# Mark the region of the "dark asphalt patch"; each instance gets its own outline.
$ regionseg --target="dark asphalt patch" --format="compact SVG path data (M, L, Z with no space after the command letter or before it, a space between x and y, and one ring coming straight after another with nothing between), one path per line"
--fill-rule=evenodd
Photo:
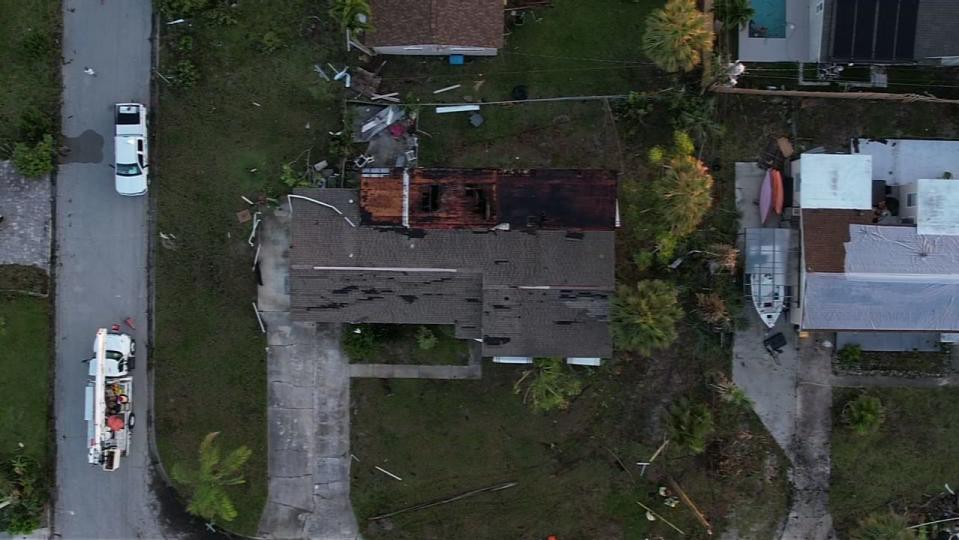
M77 137L64 137L65 144L67 151L60 161L63 163L101 163L103 160L103 150L104 140L103 136L93 130L87 130Z

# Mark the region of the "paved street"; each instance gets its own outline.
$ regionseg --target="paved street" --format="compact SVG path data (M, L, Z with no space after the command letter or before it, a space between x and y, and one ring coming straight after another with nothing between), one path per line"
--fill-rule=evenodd
M57 480L53 526L54 534L69 539L169 538L161 529L159 503L151 491L155 481L148 457L147 433L149 396L147 380L147 305L148 201L146 197L126 198L115 194L112 164L113 104L124 100L150 104L151 28L151 3L147 0L65 0L63 7L63 132L70 150L59 170L56 189L56 237L58 259L56 267L56 359L55 406L57 437ZM134 386L134 401L137 420L132 450L117 472L109 473L87 463L83 408L86 364L80 362L90 357L96 329L129 318L135 319L138 355ZM86 66L95 70L95 76L84 73Z

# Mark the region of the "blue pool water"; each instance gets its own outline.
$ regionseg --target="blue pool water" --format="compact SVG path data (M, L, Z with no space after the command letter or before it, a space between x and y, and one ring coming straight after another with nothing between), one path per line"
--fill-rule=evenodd
M755 14L749 25L749 37L786 38L786 0L750 0Z

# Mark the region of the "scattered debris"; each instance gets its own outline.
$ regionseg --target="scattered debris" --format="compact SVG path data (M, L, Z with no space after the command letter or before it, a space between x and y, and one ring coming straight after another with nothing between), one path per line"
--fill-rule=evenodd
M242 195L240 197L247 203L252 206L254 205L254 202L252 201L248 198ZM251 169L251 172L255 171L257 169Z
M249 209L244 209L236 213L236 216L239 223L244 223L248 222L252 219L252 215Z
M352 77L352 89L361 95L372 96L376 94L382 79L377 75L359 67L353 70Z
M172 250L176 250L177 248L176 241L175 243L176 237L172 234L168 234L161 232L159 233L161 246L165 249Z
M313 68L316 73L319 74L321 78L328 82L332 81L331 80L330 78L322 67L318 64L314 64Z
M652 515L653 517L662 521L678 532L685 537L685 532L667 520L647 506L641 502L636 501L638 505L640 505L647 512L647 516Z
M378 466L374 466L375 469L399 481L402 481L402 478L388 471L383 468Z
M456 105L452 106L444 106L436 107L435 113L441 114L457 112L461 112L476 111L480 110L480 105Z
M438 89L433 91L433 94L438 94L453 90L461 87L463 85L459 84L454 84L456 85L453 85Z
M369 518L369 521L375 521L387 518L398 514L425 509L464 499L481 493L501 491L518 485L518 483L512 481L473 490L451 497L402 509L384 514L377 515Z
M255 101L251 101L252 104L257 107L262 107L262 105Z
M252 302L252 305L259 325L262 333L266 333L265 327L264 325L257 306L256 302Z
M249 246L252 247L254 246L253 241L255 237L256 232L259 225L262 220L261 216L261 212L257 211L253 216L253 224L251 232L248 241Z

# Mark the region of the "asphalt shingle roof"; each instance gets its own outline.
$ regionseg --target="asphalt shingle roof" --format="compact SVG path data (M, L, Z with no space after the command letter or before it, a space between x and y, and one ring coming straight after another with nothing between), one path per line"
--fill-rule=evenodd
M384 46L439 45L501 48L503 44L504 18L503 4L501 0L370 0L372 29L366 36L367 45L375 47Z
M610 356L611 345L607 327L609 298L614 288L614 231L584 231L571 236L560 230L518 231L432 230L370 227L358 223L359 191L338 189L297 189L295 194L328 204L333 208L298 198L293 199L291 266L292 315L294 319L334 322L365 322L427 324L456 324L459 337L478 337L480 328L488 343L484 345L484 355L521 356Z

